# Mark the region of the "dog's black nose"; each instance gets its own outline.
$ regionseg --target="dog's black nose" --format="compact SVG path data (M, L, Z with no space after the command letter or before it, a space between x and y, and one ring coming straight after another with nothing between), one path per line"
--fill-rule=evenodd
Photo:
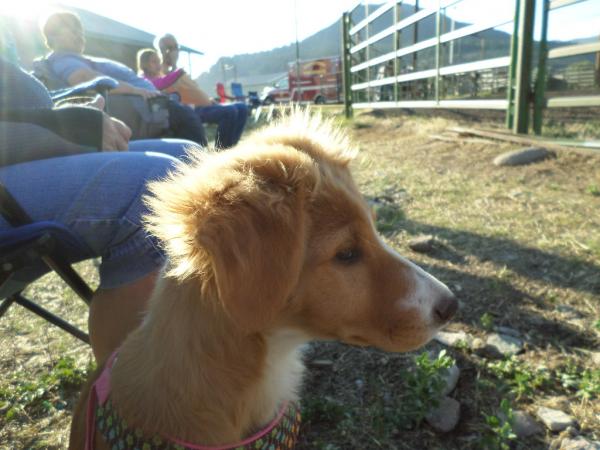
M444 323L450 320L454 316L458 309L458 302L455 296L450 292L446 293L439 298L434 306L434 316L440 323Z

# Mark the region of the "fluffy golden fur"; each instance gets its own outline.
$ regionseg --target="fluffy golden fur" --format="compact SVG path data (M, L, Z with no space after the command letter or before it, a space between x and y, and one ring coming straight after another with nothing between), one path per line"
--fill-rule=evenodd
M445 286L386 246L377 235L370 210L353 181L348 166L355 153L345 136L329 122L297 112L242 142L237 148L221 153L198 154L190 164L181 164L167 180L151 184L149 230L163 241L169 260L156 286L143 323L124 341L112 373L112 400L121 415L130 424L146 431L205 445L234 443L271 420L282 401L296 398L303 370L298 348L311 339L335 339L358 345L370 345L391 351L408 351L425 344L456 310L456 300ZM74 419L70 448L83 448L83 401ZM105 448L102 438L96 438L97 448Z

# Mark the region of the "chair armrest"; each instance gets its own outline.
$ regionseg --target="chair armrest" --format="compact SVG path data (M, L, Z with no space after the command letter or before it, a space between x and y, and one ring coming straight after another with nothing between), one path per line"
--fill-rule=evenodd
M100 76L102 77L97 77L87 82L76 85L71 87L50 91L51 98L55 102L74 96L81 95L91 91L96 92L104 96L109 91L117 87L118 85L118 81L112 77Z

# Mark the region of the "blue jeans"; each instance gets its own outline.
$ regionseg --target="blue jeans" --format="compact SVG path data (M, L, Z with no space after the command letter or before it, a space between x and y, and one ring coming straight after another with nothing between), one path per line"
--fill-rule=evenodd
M181 104L173 100L168 100L169 122L169 128L172 135L177 138L190 140L202 146L207 146L207 141L202 121L194 112L192 108Z
M215 105L199 107L195 108L196 113L203 122L217 124L217 130L215 146L218 148L228 148L234 146L240 139L245 126L248 114L247 106L243 103L234 103L226 105Z
M100 288L113 288L132 282L160 268L164 261L164 254L142 227L141 219L148 211L141 198L147 193L146 182L164 177L176 161L184 155L189 141L133 141L129 152L108 152L90 153L40 160L0 167L0 180L35 221L47 220L59 222L67 226L81 241L85 246L83 259L102 257L100 268ZM10 227L0 216L0 230Z

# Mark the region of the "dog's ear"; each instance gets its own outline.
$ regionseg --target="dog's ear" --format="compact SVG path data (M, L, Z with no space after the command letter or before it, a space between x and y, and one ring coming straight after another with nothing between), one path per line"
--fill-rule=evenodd
M199 244L208 255L220 301L232 319L246 331L259 331L272 322L283 308L299 277L304 259L307 227L306 204L318 180L318 169L308 156L284 146L281 150L264 153L243 161L236 169L239 179L223 191L214 193L196 238Z

